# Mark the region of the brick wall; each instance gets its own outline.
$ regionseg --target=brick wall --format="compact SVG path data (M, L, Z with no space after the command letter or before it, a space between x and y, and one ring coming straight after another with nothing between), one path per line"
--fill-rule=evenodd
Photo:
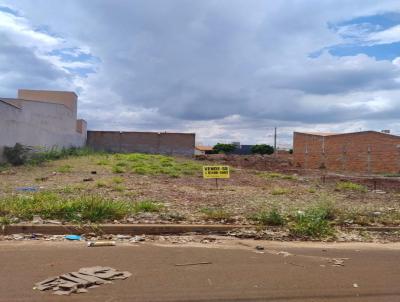
M131 152L178 155L193 156L195 147L195 134L191 133L168 133L146 132L130 132L108 131L88 131L87 136L87 145L96 150L102 150L112 152L130 153Z
M398 136L372 131L332 135L320 135L294 132L293 149L294 166L306 169L320 169L324 167L329 171L365 173L400 173L400 137Z

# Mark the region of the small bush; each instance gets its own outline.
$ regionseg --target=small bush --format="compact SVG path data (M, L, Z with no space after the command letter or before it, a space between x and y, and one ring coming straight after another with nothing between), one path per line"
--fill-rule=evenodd
M260 224L274 226L281 226L285 224L285 219L278 210L279 209L274 208L269 211L263 211L256 215L252 217L252 219L260 223Z
M328 236L333 235L334 231L331 225L329 220L333 220L335 216L335 212L332 204L327 202L323 202L312 207L303 212L299 211L295 214L294 221L290 227L290 233L295 236L302 237L319 238L323 238Z
M7 162L14 166L17 166L25 164L28 160L30 152L31 152L32 148L23 145L19 143L17 143L12 147L4 147L3 153L5 158Z
M345 182L341 182L337 183L336 188L338 190L344 191L345 190L363 192L367 192L367 188L365 186L355 183L348 181L343 181Z
M5 171L9 168L9 164L7 163L0 163L0 172Z

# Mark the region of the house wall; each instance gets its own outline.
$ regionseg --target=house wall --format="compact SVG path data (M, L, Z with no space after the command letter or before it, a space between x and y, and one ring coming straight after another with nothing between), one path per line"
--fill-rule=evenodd
M50 148L55 147L83 146L85 142L86 133L77 133L76 116L70 109L65 106L60 104L31 101L22 101L21 109L6 104L0 101L0 160L5 160L2 156L4 146L13 146L17 143L30 146Z
M324 166L329 171L345 172L368 173L400 173L400 137L372 131L363 132L325 136L314 135L302 133L294 133L293 149L294 165L306 169L320 169Z
M90 147L96 150L100 150L112 152L119 152L128 153L133 152L159 154L181 155L190 156L194 156L195 144L195 134L177 133L138 132L101 131L88 131L87 144Z
M43 101L49 103L53 103L60 104L64 105L71 110L75 117L77 116L77 96L74 92L64 91L56 91L36 90L18 89L18 99L21 99L37 101Z

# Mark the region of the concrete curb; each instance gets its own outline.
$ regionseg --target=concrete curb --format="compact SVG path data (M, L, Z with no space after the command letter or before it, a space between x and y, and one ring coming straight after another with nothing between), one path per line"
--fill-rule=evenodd
M167 224L105 224L94 226L87 225L83 226L75 225L62 225L40 224L17 224L13 225L6 225L1 229L0 234L5 235L24 233L30 234L37 233L51 235L78 234L83 234L93 232L104 234L141 235L161 235L165 234L176 235L186 233L209 234L222 234L232 230L243 229L253 229L257 227L253 225L201 225ZM378 232L389 232L400 231L400 226L394 227L342 227L343 230L375 231ZM269 227L269 229L279 229L279 227Z
M52 235L75 234L82 234L92 232L103 234L143 235L178 234L194 232L195 233L203 234L214 233L212 234L225 233L236 229L251 228L255 226L243 225L190 225L168 224L105 224L94 226L87 225L83 226L73 225L61 225L39 224L17 224L13 225L5 225L1 233L4 235L23 233L36 233Z

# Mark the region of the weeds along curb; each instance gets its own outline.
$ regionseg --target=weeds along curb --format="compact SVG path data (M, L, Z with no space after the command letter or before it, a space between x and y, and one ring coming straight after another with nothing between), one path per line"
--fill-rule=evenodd
M114 224L86 225L82 226L78 225L60 225L38 224L16 224L14 225L6 225L1 229L0 234L6 235L24 233L30 234L33 233L37 233L51 235L76 234L83 234L93 232L103 234L144 235L177 234L189 233L208 234L222 234L237 229L254 228L254 226L245 225L202 225L156 224Z
M175 235L187 233L206 234L223 234L229 231L241 229L253 229L258 227L254 225L198 225L164 224L114 224L86 225L82 226L78 225L61 225L39 224L16 224L12 225L5 225L0 230L0 234L4 235L19 234L23 233L30 234L34 233L52 235L77 234L83 234L93 232L100 234L143 235ZM347 231L356 230L360 231L391 232L400 231L400 226L396 227L342 227L341 229ZM279 227L269 226L268 229L272 229L279 230Z

